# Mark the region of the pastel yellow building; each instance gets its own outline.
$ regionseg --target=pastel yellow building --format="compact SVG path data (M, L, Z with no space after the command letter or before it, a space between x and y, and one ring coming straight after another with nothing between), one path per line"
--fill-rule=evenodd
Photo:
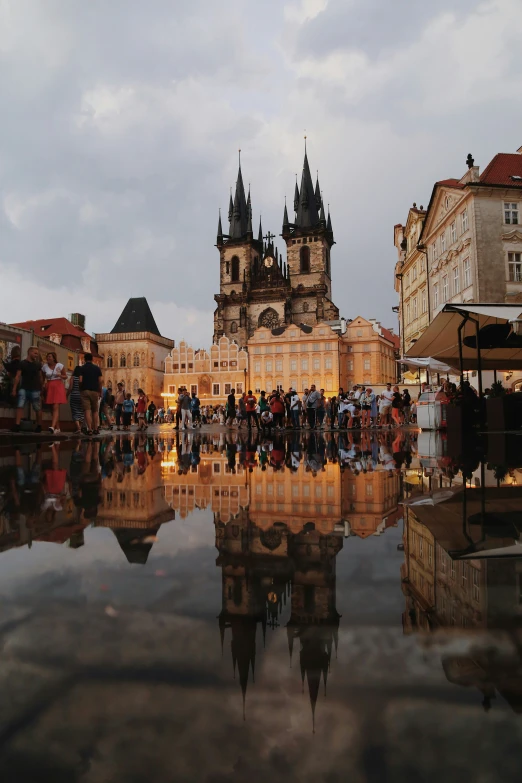
M314 383L318 389L324 388L325 392L337 394L339 383L339 360L341 337L326 322L321 322L314 326L295 325L273 329L263 327L256 329L248 342L250 357L249 386L255 394L264 389L268 393L278 388L286 391L291 387L300 392Z
M180 387L185 387L191 392L195 392L203 405L223 404L233 388L238 394L247 391L246 386L248 379L248 352L224 335L207 350L194 348L184 341L174 348L165 360L165 374L163 382L163 398L165 407L174 407Z
M395 383L397 379L397 353L399 346L399 337L389 330L381 326L379 322L374 319L368 320L359 315L347 324L346 332L340 342L340 386L346 390L357 384L381 387L387 383Z
M400 479L396 471L380 470L354 473L350 470L343 470L341 474L342 518L348 520L351 533L361 538L365 538L371 535L379 535L384 532L386 528L396 524L399 517L402 517L402 511L398 512L398 502L400 491Z
M426 254L422 246L419 247L419 239L427 212L422 208L417 208L415 204L409 211L405 227L399 224L394 227L394 243L398 254L398 258L395 269L395 289L399 296L399 320L401 340L401 353L405 353L420 336L429 324L429 299L427 277L427 265Z

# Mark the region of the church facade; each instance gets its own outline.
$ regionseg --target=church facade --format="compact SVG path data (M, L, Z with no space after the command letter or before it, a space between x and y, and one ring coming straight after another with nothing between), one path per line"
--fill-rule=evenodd
M240 346L245 346L256 329L261 326L273 329L284 328L292 324L314 326L320 322L338 319L340 313L332 300L331 264L330 255L334 240L330 213L326 216L318 179L314 188L306 151L300 189L296 182L294 198L294 221L290 222L287 207L285 203L281 236L286 246L286 262L274 243L275 236L269 232L264 237L261 222L256 239L253 232L251 195L246 196L240 164L237 179L234 201L230 195L228 235L223 232L220 214L216 244L220 257L220 291L215 297L217 306L214 315L214 343L223 335L237 341Z

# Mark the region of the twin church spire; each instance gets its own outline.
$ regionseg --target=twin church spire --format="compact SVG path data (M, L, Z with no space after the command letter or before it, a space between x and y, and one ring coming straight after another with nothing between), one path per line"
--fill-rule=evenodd
M285 200L282 235L286 236L296 230L306 230L322 229L333 236L331 217L328 209L328 218L325 217L325 210L318 177L314 189L305 145L305 152L300 189L296 180L294 196L294 207L295 219L291 223L289 219L287 206ZM232 189L230 194L228 214L229 228L228 234L224 234L222 229L221 212L218 219L217 245L223 244L224 240L241 241L253 240L251 195L249 186L248 197L245 192L240 158L234 198L232 198ZM258 242L263 243L263 233L260 219Z

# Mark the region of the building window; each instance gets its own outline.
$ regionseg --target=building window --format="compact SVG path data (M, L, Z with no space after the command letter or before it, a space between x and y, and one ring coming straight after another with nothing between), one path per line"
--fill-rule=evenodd
M452 244L456 242L457 238L457 234L456 221L453 221L451 225L451 240Z
M417 266L418 265L414 264L411 271L411 277L412 281L415 281L417 278Z
M446 250L446 233L444 230L440 238L441 249L441 253L444 253Z
M191 385L190 390L192 395L193 393L197 395L198 393L198 386L196 385Z
M231 333L237 333L238 329L237 322L233 321L231 324L231 328L230 329Z
M436 253L436 243L434 242L431 246L431 261L434 262L436 258L437 254Z
M111 354L109 354L107 360L107 366L108 368L112 368L113 366L113 359Z
M466 208L462 213L461 219L462 221L462 231L463 233L467 231L468 229L468 213Z
M120 359L119 366L122 367L126 367L126 359L125 354L121 354Z
M238 256L233 256L231 260L231 282L238 282L240 279L240 264Z
M349 371L353 371L354 368L354 364L353 360L348 360L347 364L347 368Z
M480 593L479 576L479 572L477 568L472 567L472 583L473 587L472 590L473 600L480 601Z
M135 353L133 357L133 366L135 367L139 367L140 365L140 358L138 353Z
M272 372L273 367L273 363L272 360L266 360L265 365L265 371L268 372Z
M522 254L519 252L508 252L509 281L514 282L522 282Z
M464 289L471 285L471 276L470 259L466 258L463 262L463 285Z
M303 358L301 361L301 370L304 371L308 371L308 359Z
M308 246L303 246L300 250L300 272L301 274L310 272L310 250Z
M282 359L276 359L275 366L276 371L278 372L282 372L283 370L283 363Z
M259 346L255 346L254 349L254 353L256 354L260 354L261 352L261 347Z
M291 344L290 348L290 352L297 352L297 345L293 344Z
M448 276L444 275L442 279L442 294L443 302L447 302L449 298L449 285Z
M358 337L362 337L363 335L363 331L362 329L358 329L356 332L356 336Z
M169 385L168 388L168 393L172 395L175 394L175 385Z
M308 388L309 388L309 384L308 379L306 376L301 378L301 387L303 391Z
M212 388L212 392L213 396L219 396L220 394L220 384L218 383L213 383Z
M369 359L364 359L364 370L367 371L371 370L371 360Z
M296 359L292 359L291 361L290 359L290 370L293 371L297 371L297 361Z
M224 394L228 396L231 393L232 385L231 383L225 383L224 386Z
M429 543L428 544L428 564L431 565L432 565L433 561L433 545Z
M455 295L459 293L460 291L460 275L458 266L457 266L453 268L453 294Z
M505 202L504 205L504 222L507 224L514 224L514 225L519 223L518 216L518 203Z
M236 382L235 386L236 390L236 393L239 395L243 394L243 382Z
M325 359L325 369L327 370L331 370L332 368L332 357L330 356L326 356Z
M413 313L413 320L417 319L418 315L418 304L417 299L415 296L412 301Z
M411 321L411 312L410 303L407 303L406 308L406 325L408 325Z
M313 358L313 371L320 370L320 359L318 358Z
M259 361L255 361L254 364L254 372L256 373L260 373L261 371L261 362Z
M433 287L433 306L435 310L438 307L439 303L439 292L438 283L435 283Z
M332 349L332 344L329 342L327 342L326 344L325 342L324 348L327 352L328 351Z
M354 351L353 350L353 346L352 345L348 345L347 347L347 351L350 352Z
M404 283L404 284L406 288L409 287L410 283L410 276L409 272L405 274Z
M312 346L312 350L315 351L319 351L320 349L320 344L318 343L313 343Z

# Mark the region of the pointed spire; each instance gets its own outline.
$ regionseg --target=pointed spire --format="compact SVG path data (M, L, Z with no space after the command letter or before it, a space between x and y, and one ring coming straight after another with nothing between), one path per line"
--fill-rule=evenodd
M233 214L233 209L232 190L232 186L230 189L230 197L229 204L228 219L229 223L231 223Z
M316 196L312 180L305 145L305 153L303 167L299 201L297 210L296 225L299 228L312 228L318 225L319 220L318 207L316 201Z
M284 214L283 221L283 225L282 230L283 234L287 233L289 230L289 221L287 208L286 201L286 197L285 199Z
M217 239L217 243L220 244L223 242L223 233L222 228L221 213L221 209L219 209L219 218L218 222Z
M250 192L250 184L249 187L247 203L247 211L248 215L247 228L247 234L251 239L253 238L252 217L251 199Z
M325 215L324 204L322 199L321 197L320 212L320 221L323 226L326 227L326 220Z
M328 207L328 214L327 223L326 227L328 232L333 233L331 218L330 213L329 204Z
M297 180L297 173L296 175L296 179L294 195L294 212L298 213L297 212L299 207L299 200L300 196L299 191Z
M320 209L322 206L322 199L321 194L318 177L318 173L317 171L317 176L315 190L315 198L317 209Z
M263 243L263 238L262 221L261 216L260 214L259 229L258 238L258 242Z
M248 226L249 213L251 209L251 204L247 205L247 203L243 181L241 168L240 151L239 152L239 164L235 195L232 207L229 234L231 239L242 239L246 237Z

